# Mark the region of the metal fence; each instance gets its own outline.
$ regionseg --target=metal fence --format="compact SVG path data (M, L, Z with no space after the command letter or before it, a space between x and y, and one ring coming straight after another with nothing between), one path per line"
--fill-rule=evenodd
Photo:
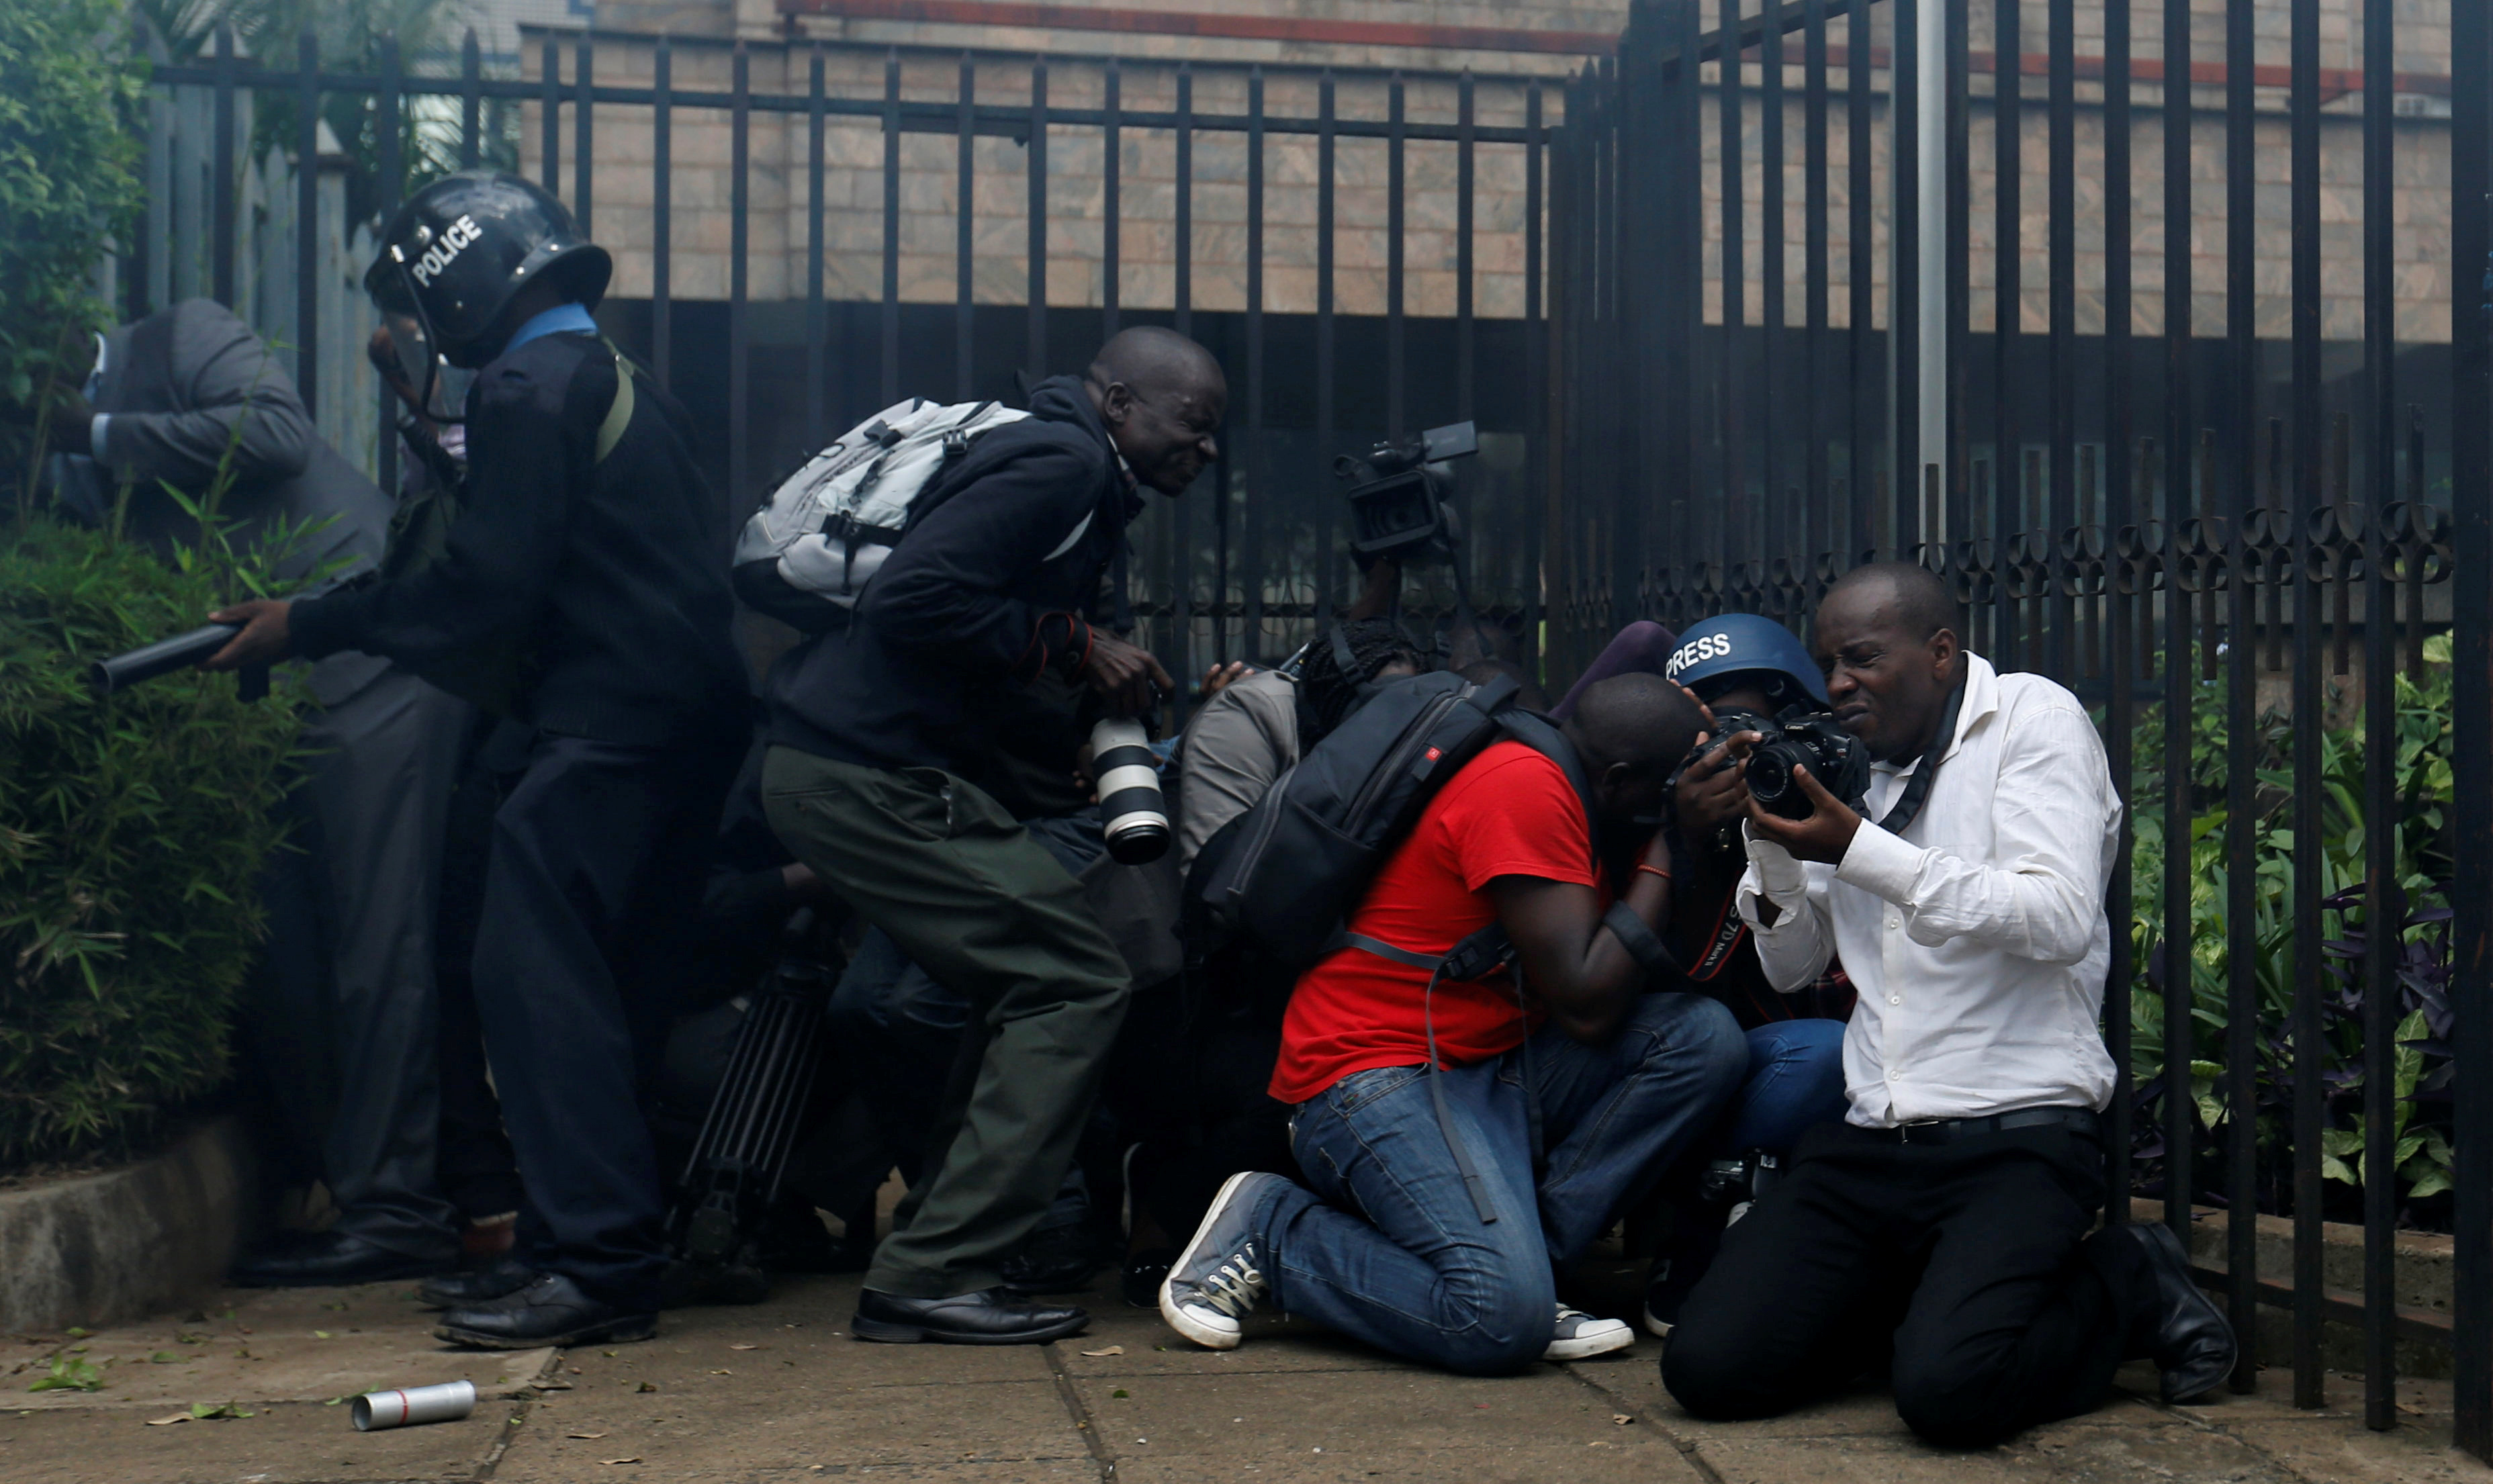
M614 59L652 38L535 35L532 77L485 76L472 45L456 71L323 71L307 40L292 70L225 54L156 72L161 87L206 93L206 286L232 303L247 266L244 95L297 100L296 160L317 156L312 102L342 94L369 100L378 179L401 180L406 99L456 106L461 158L492 156L491 108L519 110L523 161L601 232L646 223L646 283L613 306L608 325L696 410L726 499L747 507L788 457L902 395L993 395L1079 360L1121 322L1169 323L1211 343L1232 376L1228 454L1189 500L1157 505L1137 533L1138 615L1171 668L1286 652L1349 588L1333 459L1384 435L1476 415L1490 436L1463 475L1473 591L1547 681L1564 681L1625 621L1754 609L1802 627L1827 580L1874 554L1924 561L1957 584L1980 652L2067 681L2099 715L2139 848L2122 856L2105 1033L2126 1080L2112 1111L2111 1184L2222 1235L2193 1245L2246 1337L2279 1308L2298 1404L2321 1402L2331 1324L2355 1327L2369 1421L2392 1426L2397 1345L2422 1346L2455 1376L2460 1443L2493 1454L2493 904L2460 865L2493 859L2493 461L2485 320L2472 290L2488 250L2488 111L2493 34L2487 0L2361 9L2359 65L2324 69L2321 0L2285 0L2286 64L2262 52L2262 7L2234 4L2213 35L2185 0L2099 7L2101 55L2080 56L2077 1L1648 0L1616 55L1568 81L798 45L801 88L756 88L746 46L724 46L724 85L677 86L675 42L625 77ZM925 209L949 216L950 294L911 282L909 152L951 141L957 173ZM725 292L700 305L675 291L677 201L724 195ZM2455 1233L2448 1308L2399 1306L2401 1214ZM972 180L993 140L1020 152L1018 283L979 279L1003 218ZM292 318L300 382L327 387L321 321L344 312L307 275ZM1129 272L1145 184L1167 205L1166 282ZM2323 1267L2329 1215L2360 1220L2361 1281L2344 1289ZM756 200L755 138L793 141L777 218ZM2452 1191L2382 1175L2446 1133ZM781 299L755 302L756 224L786 236ZM1235 150L1236 213L1200 218L1213 150ZM315 171L299 171L299 262L325 252ZM2446 41L2445 73L2397 73L2402 27ZM2417 310L2396 254L2429 240L2443 254ZM2261 1273L2261 1214L2290 1223L2291 1269ZM646 139L628 170L649 193L617 218L616 139ZM718 162L673 157L693 120L728 131ZM2220 282L2193 281L2193 241L2222 237ZM1517 281L1513 302L1485 310L1475 291L1499 265ZM1492 170L1517 178L1510 205L1476 215ZM2247 228L2271 204L2288 223L2274 252ZM1409 284L1433 272L1448 301L1412 312ZM1451 597L1439 572L1414 593L1424 620ZM2401 216L2401 191L2431 193L2444 217ZM1167 176L1126 178L1142 149L1165 153ZM1309 252L1284 301L1285 237ZM1088 286L1066 302L1068 229ZM861 292L838 271L845 251L870 265ZM134 312L165 276L131 274ZM2419 758L2420 780L2359 759ZM1238 293L1209 308L1216 266Z
M1222 459L1187 499L1155 505L1137 528L1133 592L1143 634L1174 670L1287 654L1354 586L1334 458L1422 428L1477 417L1485 452L1461 470L1471 590L1519 659L1537 664L1545 371L1543 161L1549 130L1541 78L1017 55L841 45L715 43L617 33L529 33L534 76L487 76L472 36L456 70L408 71L390 47L373 74L324 70L308 36L291 70L238 55L225 40L190 65L158 67L153 81L175 96L206 100L204 240L140 246L207 260L206 289L231 303L251 239L238 216L251 95L290 99L301 120L340 94L368 100L374 171L383 183L405 180L411 100L428 100L461 164L509 152L618 249L633 239L641 287L613 290L600 321L691 407L710 442L700 452L739 513L807 450L901 397L1006 396L1048 373L1076 371L1120 324L1158 322L1204 340L1227 368L1233 400ZM996 139L1018 155L1019 282L993 282L1002 206L973 181ZM688 199L725 229L725 291L693 303L676 284L696 243ZM288 321L302 384L325 385L323 312L308 277ZM933 293L911 277L931 249L911 236L918 208L946 214L951 272ZM1404 611L1422 627L1451 615L1449 571L1414 572ZM1173 239L1154 275L1138 275L1120 232ZM1285 231L1301 252L1287 304L1266 286ZM725 124L724 160L686 158L689 131ZM949 141L959 167L911 178L916 153ZM753 84L756 51L799 85L768 91ZM1198 199L1243 188L1243 207L1207 222ZM1068 231L1078 243L1083 292L1064 304ZM752 284L766 267L785 285L777 302L757 303ZM397 450L384 439L372 467L385 485L395 480ZM134 313L154 299L144 265L130 280ZM1125 178L1148 153L1175 181ZM1408 285L1427 276L1444 290L1416 311ZM756 328L766 316L796 329L763 344ZM1354 311L1341 300L1356 276L1374 288ZM1486 309L1474 290L1495 280L1513 290ZM1216 149L1227 153L1218 183L1198 173ZM1161 217L1136 225L1146 184ZM515 139L494 134L496 106L518 127ZM1425 202L1446 221L1414 221L1405 207ZM1216 304L1203 284L1216 271L1229 296ZM1365 241L1370 251L1354 264L1337 247ZM294 158L317 154L308 121ZM686 85L693 69L726 85Z
M2187 0L2086 7L2103 54L2080 56L2075 0L1939 6L1928 0L1658 0L1638 7L1618 59L1587 68L1571 88L1552 160L1554 370L1547 573L1552 661L1571 668L1635 616L1678 624L1731 608L1803 624L1831 578L1872 556L1916 560L1947 576L1967 608L1977 651L2069 683L2099 717L2135 842L2115 883L2106 1036L2126 1081L2111 1111L2111 1189L2155 1196L2193 1250L2247 1340L2265 1304L2290 1314L2282 1347L2248 1347L2235 1387L2249 1390L2260 1360L2291 1365L2296 1405L2320 1406L2327 1367L2361 1371L2369 1425L2394 1426L2398 1343L2455 1377L2458 1442L2493 1457L2493 920L2480 870L2493 853L2493 630L2483 579L2493 569L2486 331L2488 6L2360 6L2354 66L2325 69L2320 0L2196 15ZM2455 1234L2448 1305L2402 1307L2397 1225L2426 1219ZM2329 1216L2360 1221L2360 1281L2344 1291L2323 1265ZM2260 1214L2290 1222L2291 1272L2260 1273ZM2448 75L2396 73L2400 53L2447 40ZM2221 282L2192 282L2194 242L2222 252ZM2359 1330L2357 1354L2328 1354L2331 1323Z

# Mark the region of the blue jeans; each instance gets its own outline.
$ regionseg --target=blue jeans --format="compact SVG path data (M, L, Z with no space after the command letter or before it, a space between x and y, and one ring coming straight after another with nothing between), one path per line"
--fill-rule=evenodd
M1748 1072L1726 1119L1727 1152L1762 1149L1785 1154L1807 1129L1819 1123L1843 1120L1847 1109L1842 1053L1846 1023L1821 1019L1801 1019L1761 1025L1747 1031Z
M1377 1068L1350 1075L1297 1109L1292 1149L1312 1189L1276 1181L1246 1215L1261 1243L1276 1303L1381 1349L1468 1374L1509 1373L1537 1357L1551 1338L1554 1263L1574 1260L1674 1160L1712 1131L1748 1068L1749 1051L1730 1013L1713 1000L1684 994L1643 996L1619 1034L1602 1046L1583 1045L1547 1027L1515 1053L1440 1074L1454 1124L1483 1178L1495 1221L1481 1221L1435 1114L1425 1065ZM1536 1102L1547 1151L1546 1169L1535 1182L1531 1124Z

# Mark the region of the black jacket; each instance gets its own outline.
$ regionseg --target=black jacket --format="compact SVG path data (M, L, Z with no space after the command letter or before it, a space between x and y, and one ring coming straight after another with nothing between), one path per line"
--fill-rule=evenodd
M687 414L645 377L636 381L635 413L607 460L595 460L596 435L616 393L616 361L602 341L582 334L551 334L531 341L485 367L467 400L469 490L444 557L393 582L370 584L296 605L289 618L296 651L315 656L348 647L384 654L414 669L515 637L531 656L522 718L544 731L627 744L662 745L741 733L750 724L749 691L732 638L727 514L692 464Z
M1083 385L1068 375L1047 379L1033 391L1030 418L990 430L917 501L907 533L868 587L847 631L824 636L782 659L767 687L771 741L820 756L872 767L935 766L976 781L988 770L1000 689L1026 685L1049 668L1069 675L1088 652L1100 585L1139 502Z

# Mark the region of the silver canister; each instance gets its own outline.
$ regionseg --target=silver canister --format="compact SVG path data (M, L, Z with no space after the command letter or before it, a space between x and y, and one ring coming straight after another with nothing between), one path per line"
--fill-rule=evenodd
M435 1385L375 1391L360 1395L351 1403L351 1418L356 1431L367 1432L466 1418L473 1411L477 1395L473 1383L464 1380Z

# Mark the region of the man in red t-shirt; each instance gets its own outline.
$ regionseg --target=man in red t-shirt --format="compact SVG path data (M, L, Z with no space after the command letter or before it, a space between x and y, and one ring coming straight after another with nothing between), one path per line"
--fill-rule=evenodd
M1352 941L1303 974L1288 1011L1271 1094L1295 1106L1291 1143L1307 1187L1266 1172L1233 1176L1161 1287L1161 1312L1183 1335L1216 1350L1241 1343L1240 1318L1269 1292L1282 1306L1393 1351L1472 1374L1510 1371L1536 1356L1566 1360L1632 1344L1632 1330L1557 1305L1552 1265L1577 1258L1613 1216L1710 1128L1746 1071L1747 1049L1730 1012L1697 994L1640 993L1663 954L1654 931L1668 915L1668 853L1655 827L1668 776L1702 726L1695 701L1658 676L1631 673L1591 687L1562 732L1587 784L1594 818L1559 762L1517 741L1492 745L1444 787L1376 876L1347 926ZM1433 974L1434 960L1492 922L1506 930L1519 972L1457 983ZM1594 830L1635 863L1623 882L1605 879Z

